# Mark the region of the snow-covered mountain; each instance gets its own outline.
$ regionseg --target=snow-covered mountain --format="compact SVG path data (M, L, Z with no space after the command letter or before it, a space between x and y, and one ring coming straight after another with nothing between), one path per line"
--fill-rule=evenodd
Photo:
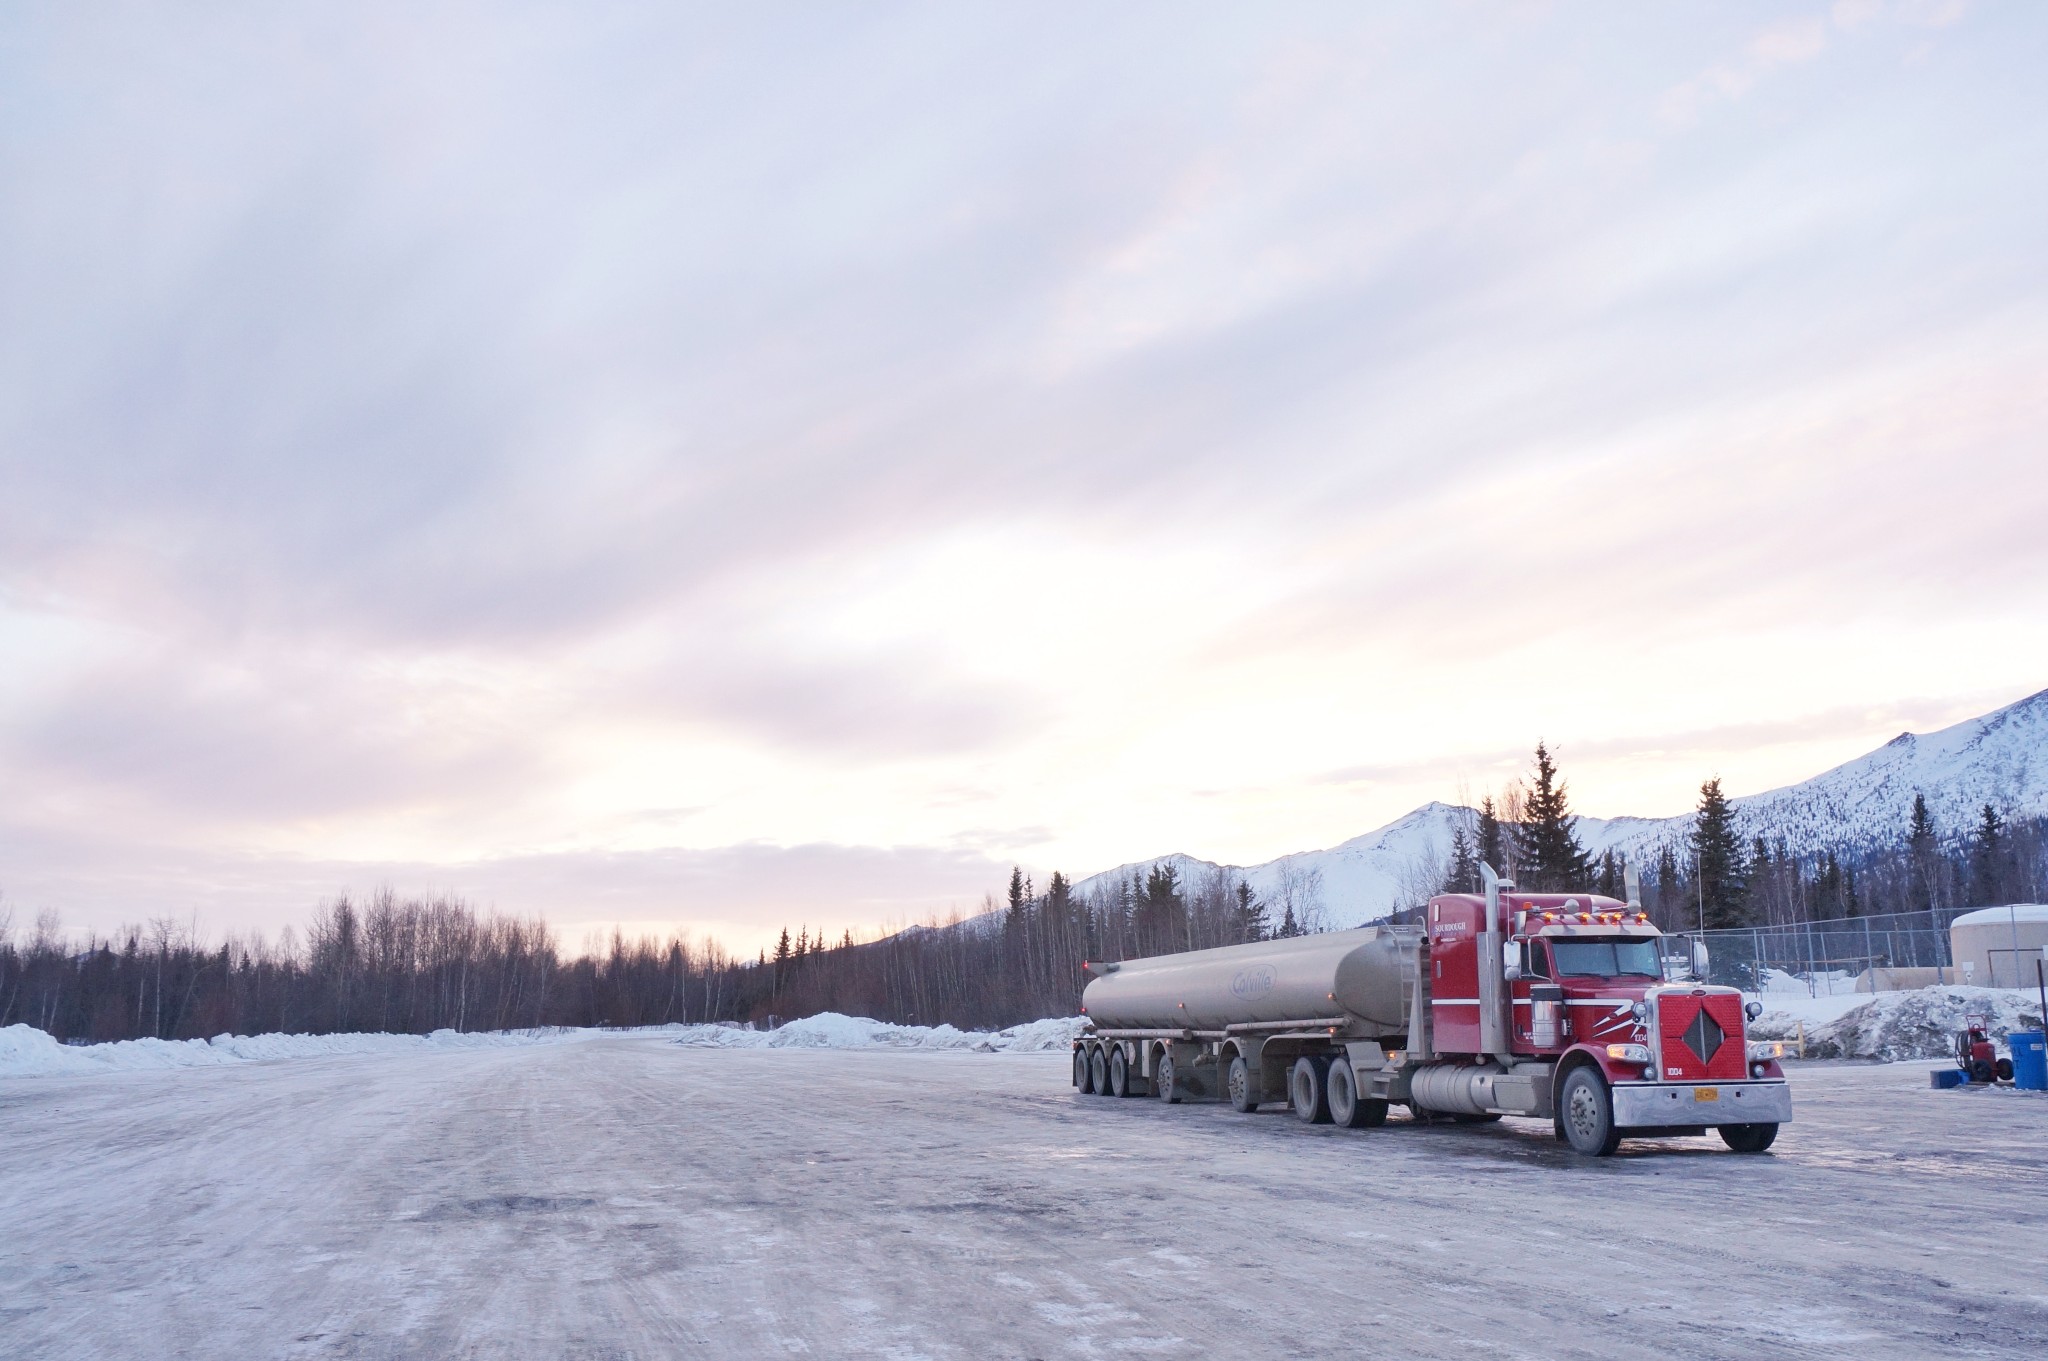
M1433 801L1380 828L1327 849L1295 853L1255 866L1222 866L1180 853L1124 864L1076 882L1079 893L1140 874L1156 864L1171 864L1179 871L1182 882L1192 884L1203 874L1225 869L1243 876L1277 916L1292 883L1295 893L1318 892L1332 927L1350 926L1385 913L1390 903L1415 897L1414 888L1440 883L1454 828L1462 822L1469 826L1472 811Z
M1902 836L1916 792L1925 796L1938 830L1945 836L1967 831L1987 801L2009 816L2048 815L2048 690L1985 715L1924 736L1906 732L1874 751L1798 784L1733 799L1743 832L1784 836L1794 852L1890 844ZM1287 885L1317 872L1330 927L1350 926L1385 915L1389 908L1416 900L1418 888L1441 879L1454 827L1474 817L1470 809L1432 801L1383 827L1324 850L1299 852L1255 866L1220 866L1181 853L1132 862L1078 881L1083 892L1162 862L1176 865L1184 882L1220 868L1242 874L1266 902L1278 904ZM1639 863L1653 859L1660 844L1682 840L1692 825L1691 813L1665 818L1580 818L1577 832L1589 852L1624 851Z

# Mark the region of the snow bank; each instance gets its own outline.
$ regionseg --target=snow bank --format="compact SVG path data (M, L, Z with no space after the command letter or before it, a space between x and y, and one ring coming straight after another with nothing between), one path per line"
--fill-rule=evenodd
M341 1055L412 1053L424 1050L473 1049L532 1043L547 1036L539 1033L461 1033L444 1029L427 1036L376 1033L315 1035L270 1034L252 1037L221 1035L209 1040L168 1041L145 1039L80 1046L65 1046L43 1031L23 1024L0 1028L0 1077L69 1075L195 1067L247 1061Z
M2013 1030L2039 1028L2041 1010L2036 993L1955 985L1877 994L1832 1016L1815 1019L1816 1006L1782 1008L1766 994L1765 1003L1772 1008L1749 1027L1756 1038L1793 1038L1801 1021L1805 1022L1805 1055L1810 1058L1861 1058L1885 1061L1950 1057L1967 1013L1989 1016L1991 1034L2000 1040ZM1846 998L1816 998L1810 1003L1835 1004L1850 1001Z
M996 1032L961 1031L949 1025L930 1027L901 1025L829 1012L790 1022L772 1031L757 1031L730 1025L709 1024L680 1027L676 1043L694 1047L964 1050L974 1052L1028 1052L1065 1049L1085 1023L1081 1017L1044 1019Z
M20 1023L0 1029L0 1077L58 1076L185 1068L242 1062L326 1056L416 1053L425 1051L501 1047L609 1033L659 1034L696 1047L962 1050L981 1053L1065 1050L1084 1023L1081 1018L1050 1018L996 1032L962 1031L950 1026L927 1027L898 1025L824 1012L765 1033L724 1024L670 1025L617 1032L570 1030L498 1033L461 1033L444 1029L427 1036L378 1033L314 1035L270 1034L252 1037L222 1035L209 1040L166 1041L146 1039L81 1046L64 1045L43 1031Z

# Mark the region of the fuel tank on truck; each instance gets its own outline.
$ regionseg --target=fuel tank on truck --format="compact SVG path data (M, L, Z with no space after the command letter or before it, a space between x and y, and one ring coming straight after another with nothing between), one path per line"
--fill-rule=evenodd
M1418 934L1413 928L1362 927L1349 930L1088 966L1098 975L1083 990L1083 1010L1099 1029L1221 1029L1234 1024L1354 1017L1375 1033L1403 1032L1408 1021L1403 986L1403 960L1414 956Z

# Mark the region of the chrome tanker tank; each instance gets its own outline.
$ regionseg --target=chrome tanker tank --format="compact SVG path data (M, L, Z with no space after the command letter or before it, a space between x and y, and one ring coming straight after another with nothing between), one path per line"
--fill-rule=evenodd
M1100 1030L1176 1029L1221 1030L1230 1025L1350 1018L1367 1034L1402 1032L1408 1025L1403 962L1414 957L1417 933L1413 928L1362 927L1357 929L1087 966L1094 976L1082 993L1084 1013Z

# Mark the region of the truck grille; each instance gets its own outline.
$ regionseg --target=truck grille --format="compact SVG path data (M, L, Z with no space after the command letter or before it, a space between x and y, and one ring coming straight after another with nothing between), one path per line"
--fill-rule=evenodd
M1664 993L1658 998L1660 1066L1664 1077L1674 1080L1740 1080L1747 1075L1740 998L1737 994L1700 994Z

